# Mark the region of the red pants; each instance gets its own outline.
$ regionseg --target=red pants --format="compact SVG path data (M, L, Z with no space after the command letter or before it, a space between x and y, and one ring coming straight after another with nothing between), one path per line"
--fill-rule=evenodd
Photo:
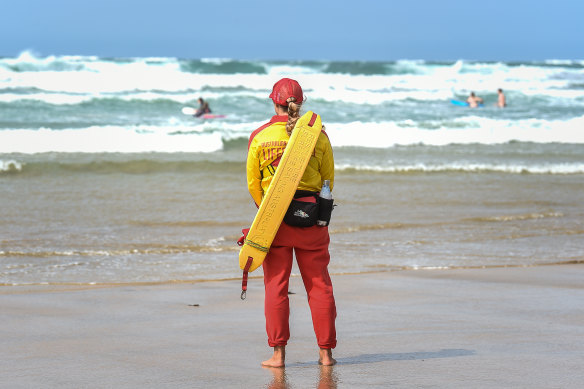
M265 306L266 328L270 347L286 345L290 336L289 325L289 302L288 293L289 279L292 267L294 250L299 268L307 294L317 341L319 348L334 348L336 344L336 332L335 327L336 309L331 280L327 268L330 258L328 247L330 240L327 227L309 227L305 228L295 227L282 223L263 264L265 292Z

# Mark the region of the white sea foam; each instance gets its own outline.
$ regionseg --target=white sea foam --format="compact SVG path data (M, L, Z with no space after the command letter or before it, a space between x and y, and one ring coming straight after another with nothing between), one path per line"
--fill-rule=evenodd
M442 100L451 98L454 94L465 95L471 90L481 94L492 93L499 87L531 96L536 95L562 97L570 99L584 98L583 89L568 90L570 80L565 77L566 69L531 65L512 66L502 63L470 63L459 61L452 65L431 65L418 61L399 61L393 65L395 72L391 74L360 75L356 74L322 73L323 65L263 63L268 74L240 74L236 72L228 74L204 74L184 71L179 60L172 58L139 58L120 61L105 60L94 57L77 57L73 56L37 58L33 54L25 52L17 58L0 58L0 88L36 89L54 93L83 94L93 96L116 93L132 95L138 92L147 91L164 94L186 91L192 92L212 88L227 88L240 87L252 93L260 91L262 98L277 79L283 76L293 76L303 85L309 98L318 98L327 101L341 101L361 104L365 103L372 104L406 99L423 100ZM570 69L570 73L584 78L584 69ZM209 60L205 62L220 64L229 60ZM41 93L28 98L43 98ZM10 101L5 96L3 101Z
M66 152L98 153L103 152L138 153L143 152L210 152L223 149L222 135L218 132L191 134L169 134L177 131L177 128L154 127L145 127L139 126L130 129L113 126L97 126L80 130L76 129L67 129L56 131L43 128L35 130L0 131L0 153L10 153L14 152L23 153Z
M138 100L147 102L161 100L173 101L184 104L194 101L199 93L194 92L208 87L219 88L229 88L234 79L229 80L230 76L223 76L214 83L212 77L191 76L189 80L177 80L173 83L171 79L159 85L133 84L127 83L123 87L121 83L101 82L105 80L87 78L82 80L68 77L59 81L57 77L44 81L35 82L36 87L47 92L21 93L0 93L0 102L9 103L21 101L37 101L55 105L71 105L84 103L96 99L118 99L124 101ZM338 102L369 105L377 105L390 102L398 103L410 100L426 102L435 101L443 101L445 105L454 97L462 98L463 92L454 90L447 86L435 86L435 89L399 89L399 83L385 83L383 88L355 89L340 83L336 86L321 84L314 81L304 83L307 87L305 93L308 100L319 100L323 102L334 103ZM243 90L224 92L211 90L204 92L206 98L217 101L227 98L236 99L250 99L267 100L266 91L270 89L271 82L267 82L258 76L246 76L250 82L239 82L239 84L247 84ZM531 88L525 87L521 93L527 97L541 97L550 100L549 106L570 105L584 107L584 90L564 89ZM32 88L33 83L12 81L12 85L18 88ZM72 82L68 87L60 86L66 82ZM162 92L157 88L165 86L166 91ZM409 83L410 88L414 85Z
M0 173L7 172L23 171L22 170L22 163L15 160L0 160Z
M584 116L564 121L530 119L517 121L509 120L499 120L472 116L454 119L452 123L456 124L455 128L444 127L432 130L416 128L412 126L413 122L409 121L400 122L366 123L360 122L327 124L327 131L330 135L332 146L358 146L378 148L384 148L399 145L406 145L421 144L438 146L452 144L469 144L473 143L488 144L498 144L513 141L544 143L575 143L584 144Z
M483 172L494 172L518 174L522 173L541 174L584 174L584 163L540 164L521 164L473 163L453 162L452 163L434 164L417 163L415 164L386 164L382 165L378 164L374 165L362 164L342 164L344 163L335 164L335 169L339 171L351 170L374 171L378 172L397 173L430 172L443 172L454 171L478 173Z
M185 125L177 120L169 120L167 125L157 126L142 125L129 127L113 126L93 126L88 128L55 130L44 128L33 130L14 129L7 131L0 131L0 153L81 152L212 152L222 149L224 140L247 139L251 130L260 126L262 122L233 123L225 121L216 121L193 125ZM533 119L520 121L498 120L479 117L465 117L454 120L455 128L444 127L432 130L416 128L413 121L370 123L362 122L340 123L326 123L327 131L333 147L356 147L386 148L401 145L414 145L421 144L435 146L454 144L499 144L514 141L542 143L565 143L584 144L584 116L566 121L549 121Z

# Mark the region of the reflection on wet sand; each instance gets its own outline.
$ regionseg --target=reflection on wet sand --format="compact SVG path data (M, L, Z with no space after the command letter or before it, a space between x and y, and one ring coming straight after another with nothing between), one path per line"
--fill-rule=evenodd
M263 368L271 371L273 375L273 379L267 387L269 389L286 389L290 388L289 384L288 384L286 375L285 368L277 368L262 366Z
M334 370L334 366L320 366L320 373L319 382L317 388L320 389L337 389L338 378Z
M334 366L319 366L319 377L316 389L337 389L338 378L334 370ZM270 370L273 376L272 380L267 387L269 389L289 389L292 387L289 383L285 368L279 368L263 367L266 369Z

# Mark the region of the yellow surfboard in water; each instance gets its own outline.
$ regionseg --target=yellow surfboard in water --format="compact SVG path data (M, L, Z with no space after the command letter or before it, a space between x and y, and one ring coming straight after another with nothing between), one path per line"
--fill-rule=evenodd
M258 268L263 262L295 193L313 152L322 127L321 117L310 111L299 118L297 122L266 193L263 199L239 254L239 267L245 271L247 263L251 261L247 271L251 272Z

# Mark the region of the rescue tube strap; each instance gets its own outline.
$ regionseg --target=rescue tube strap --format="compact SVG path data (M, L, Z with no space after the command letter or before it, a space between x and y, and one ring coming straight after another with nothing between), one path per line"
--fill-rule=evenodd
M259 251L266 252L266 254L269 250L269 247L266 247L252 241L246 238L244 242L251 247L258 249Z
M249 269L253 261L253 257L249 256L246 263L245 268L243 269L242 286L241 299L245 301L247 288L248 274Z
M316 120L318 116L317 114L313 113L310 120L308 124L308 126L313 127Z

